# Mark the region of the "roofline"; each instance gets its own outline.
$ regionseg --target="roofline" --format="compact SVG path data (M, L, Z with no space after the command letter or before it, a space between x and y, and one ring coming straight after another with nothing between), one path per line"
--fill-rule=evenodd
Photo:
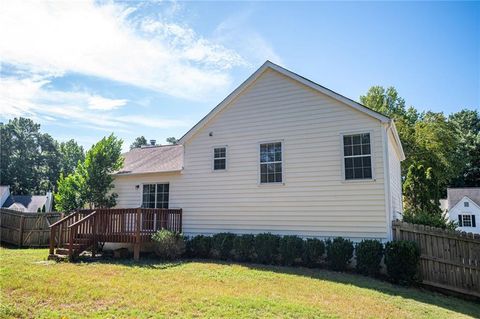
M390 121L390 126L392 130L394 137L395 142L397 145L400 151L400 160L402 161L406 159L406 158L401 141L399 137L398 131L397 131L395 123L393 119L391 120Z
M183 167L182 169L173 170L165 171L154 171L146 172L128 173L116 173L110 175L115 176L132 176L136 175L153 174L172 173L179 172L183 171Z
M179 139L179 144L183 144L202 128L217 114L226 106L238 96L268 69L271 69L280 73L281 74L299 82L314 90L324 94L357 110L370 116L384 123L390 123L390 118L359 103L353 100L335 92L312 81L267 60L264 64L242 83L231 93L214 108L196 124Z
M448 210L450 211L457 207L461 202L463 202L464 199L469 199L467 200L471 201L479 210L480 208L479 204L478 204L472 199L466 195L465 195L456 203L455 204L451 209ZM448 202L447 203L448 205Z

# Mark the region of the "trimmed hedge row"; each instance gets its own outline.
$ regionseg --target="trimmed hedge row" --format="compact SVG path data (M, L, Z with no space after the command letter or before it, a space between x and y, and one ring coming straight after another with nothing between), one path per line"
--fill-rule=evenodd
M420 251L416 243L411 241L398 241L390 242L385 245L376 240L364 240L354 245L352 241L339 237L324 241L313 238L303 239L297 236L291 235L281 236L269 233L254 235L250 234L238 235L231 233L219 233L212 236L200 235L185 239L186 243L186 256L193 258L209 258L266 264L291 266L296 265L302 265L308 267L318 267L325 261L328 267L334 270L345 270L351 261L355 250L357 272L372 276L378 275L381 261L384 256L388 275L395 283L409 284L416 280L417 271L420 259ZM162 245L157 234L157 244ZM326 251L326 259L322 258Z

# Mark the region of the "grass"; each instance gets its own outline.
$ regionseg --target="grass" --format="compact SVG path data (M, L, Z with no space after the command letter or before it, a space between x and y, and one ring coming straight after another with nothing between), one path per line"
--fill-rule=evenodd
M81 263L57 263L45 261L48 251L44 249L14 249L0 248L0 318L157 318L172 317L191 318L195 317L226 318L434 318L470 318L480 316L480 305L455 298L413 288L405 288L362 276L310 269L221 263L204 261L188 261L176 263L162 263L153 259L144 259L138 263L132 261Z

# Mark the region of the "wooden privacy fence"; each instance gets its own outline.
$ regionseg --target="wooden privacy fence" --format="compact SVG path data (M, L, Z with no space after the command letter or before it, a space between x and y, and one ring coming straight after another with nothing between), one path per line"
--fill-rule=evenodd
M8 209L0 208L0 240L3 242L16 245L20 247L48 247L50 235L50 225L63 218L63 213L59 213L55 212L51 213L26 213Z
M423 284L453 291L477 297L480 297L480 235L476 234L446 230L422 225L411 224L399 221L393 221L393 230L394 240L408 240L415 241L419 246L421 251L420 270L421 279Z

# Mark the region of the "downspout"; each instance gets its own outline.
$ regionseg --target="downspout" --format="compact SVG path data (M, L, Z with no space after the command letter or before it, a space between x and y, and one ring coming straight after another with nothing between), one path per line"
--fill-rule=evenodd
M385 188L384 186L385 194L386 220L387 225L386 226L387 240L389 241L393 239L392 232L392 211L391 207L390 174L389 163L388 140L388 131L391 129L392 123L390 119L383 127L382 136L384 146L383 148L384 152L383 156L384 160L384 180Z

